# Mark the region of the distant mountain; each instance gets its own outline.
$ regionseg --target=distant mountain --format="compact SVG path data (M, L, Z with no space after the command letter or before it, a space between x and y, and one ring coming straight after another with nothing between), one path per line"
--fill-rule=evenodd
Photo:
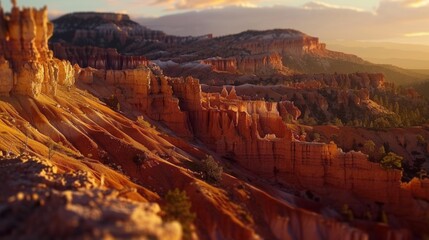
M168 35L163 32L149 29L131 20L128 15L108 13L94 13L78 13L68 14L53 21L55 25L55 30L51 43L59 43L65 47L70 48L77 46L93 46L105 48L116 48L121 54L130 55L143 55L152 60L158 60L158 62L168 74L176 76L192 75L206 81L227 78L212 71L226 73L230 79L235 79L243 75L254 75L262 80L270 78L275 75L281 75L295 73L351 73L356 72L383 73L389 81L399 84L406 84L423 80L426 75L387 65L377 65L366 61L354 55L331 51L326 48L326 44L320 43L318 38L290 29L279 29L259 31L250 31L214 38L210 35L195 37L184 37ZM201 71L189 71L189 68L196 69L201 69ZM57 52L57 57L66 58L63 54L59 57Z
M429 46L425 45L405 44L382 42L367 42L345 41L329 41L330 48L336 51L346 52L358 55L366 60L380 64L390 64L409 69L429 69Z
M184 42L197 39L193 37L181 37L168 35L161 31L149 29L131 20L129 16L125 14L109 13L81 12L64 15L54 20L54 34L50 41L52 43L57 42L70 44L80 46L88 46L88 45L107 48L114 48L123 53L129 52L135 54L142 54L163 47L163 44L168 44Z

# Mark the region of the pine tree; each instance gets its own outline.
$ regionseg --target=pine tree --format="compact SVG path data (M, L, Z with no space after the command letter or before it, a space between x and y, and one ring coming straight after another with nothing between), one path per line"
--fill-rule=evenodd
M380 163L385 169L401 169L402 167L402 163L403 157L399 156L396 154L392 152L390 152L385 156L384 156Z
M194 220L196 216L195 214L191 212L191 203L185 191L181 191L176 188L176 189L168 191L164 198L165 202L164 211L164 220L169 221L177 221L181 223L183 231L183 235L184 239L191 239L192 231L192 225Z

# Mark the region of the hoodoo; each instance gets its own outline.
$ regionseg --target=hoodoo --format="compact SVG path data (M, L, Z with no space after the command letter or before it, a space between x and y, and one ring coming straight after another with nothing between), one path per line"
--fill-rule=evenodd
M12 1L13 7L9 16L5 15L2 8L0 10L0 64L1 68L0 72L2 79L6 79L0 85L0 94L4 95L8 95L12 92L17 94L35 97L42 93L51 95L55 95L56 91L58 85L69 87L74 84L74 72L73 68L69 62L64 60L60 60L53 57L53 53L48 47L48 39L52 36L53 30L53 25L48 20L47 11L46 7L38 10L31 8L27 8L21 9L16 5L16 1Z

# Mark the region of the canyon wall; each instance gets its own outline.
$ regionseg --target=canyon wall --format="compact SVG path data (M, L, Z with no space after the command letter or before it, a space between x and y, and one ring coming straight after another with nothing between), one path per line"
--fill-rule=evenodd
M125 14L86 12L79 12L67 14L53 21L55 25L55 33L54 42L65 42L76 45L83 46L88 45L106 48L110 47L122 50L128 53L136 54L137 51L142 51L146 47L148 43L157 46L166 46L194 41L202 39L213 38L209 35L197 37L184 37L168 35L161 31L153 30L146 28L131 20L129 16Z
M249 171L282 184L302 190L310 191L331 204L341 205L347 202L358 214L364 214L366 206L382 206L383 210L408 224L413 219L423 220L429 207L419 204L418 199L429 200L429 184L424 180L415 179L407 184L401 183L402 171L393 169L384 169L377 163L370 162L367 156L359 152L344 152L334 143L327 144L299 141L283 122L283 110L292 115L294 108L291 102L281 103L260 101L246 101L237 96L235 88L229 90L223 89L221 93L203 93L198 80L191 78L170 78L164 76L157 66L151 65L135 69L123 70L106 70L86 69L80 70L93 72L90 84L100 84L113 87L118 98L147 114L152 119L163 123L181 137L198 139L221 156L230 159ZM90 78L91 74L84 73L85 78Z
M48 20L46 7L39 10L31 8L20 9L14 5L11 12L8 16L0 8L0 95L8 95L12 92L18 94L35 97L42 93L55 95L58 84L69 87L74 84L74 71L70 63L53 58L53 53L49 50L47 41L52 36L53 30L53 26Z
M56 42L52 47L54 53L57 58L70 61L73 64L77 64L83 68L90 67L98 69L117 70L129 69L133 69L142 66L147 66L148 61L145 57L141 56L128 56L119 54L116 49L109 48L107 49L89 46L82 47L72 46L65 46Z
M88 84L96 83L106 84L115 88L114 94L120 101L124 101L137 109L141 110L154 120L163 122L170 128L182 136L191 136L190 128L188 122L186 114L180 110L179 101L173 94L172 88L168 82L168 78L162 75L156 74L148 67L142 66L136 69L116 70L109 70L86 68L77 70L78 80Z
M214 58L210 58L202 61L203 64L206 64L211 66L213 70L218 71L229 72L234 73L238 72L244 74L254 74L263 75L272 74L276 72L284 69L282 62L282 58L279 54L275 53L268 54L262 54L239 57L222 58L218 57Z
M370 162L367 156L359 152L344 152L333 143L328 144L297 141L290 131L283 122L279 110L279 104L274 102L256 101L244 101L238 98L231 98L225 97L225 93L196 93L197 88L192 86L192 94L186 94L180 89L190 81L176 79L172 84L173 91L180 101L188 103L181 105L181 110L187 112L194 136L200 139L219 154L235 160L242 166L254 172L265 176L276 177L278 181L288 184L293 183L317 192L330 188L353 193L361 198L376 202L380 202L397 207L407 199L412 199L411 195L415 195L421 198L428 198L428 184L415 179L410 191L401 186L402 171L384 169L377 163ZM189 103L196 103L195 94L199 95L202 102L188 109ZM409 206L415 206L408 202Z
M271 38L266 36L260 37L257 36L237 44L240 47L250 51L252 55L265 53L270 52L276 52L282 55L288 54L295 55L301 55L306 53L317 52L326 50L326 44L320 43L318 38L305 35L300 36L300 33L272 33Z
M400 201L401 188L400 181L402 176L400 171L383 169L379 164L369 162L365 154L354 152L345 153L333 143L327 144L303 142L296 140L291 131L283 122L284 111L296 118L299 114L290 102L245 101L236 95L234 87L229 92L225 89L220 93L203 93L197 79L189 78L169 78L157 73L150 67L143 67L138 69L124 70L93 70L93 77L104 83L117 88L116 94L121 99L148 114L152 119L163 122L180 136L186 137L195 136L220 155L231 157L244 167L256 173L272 177L276 176L279 181L286 183L295 182L305 188L317 191L327 186L333 188L355 193L360 197L374 201L396 203Z

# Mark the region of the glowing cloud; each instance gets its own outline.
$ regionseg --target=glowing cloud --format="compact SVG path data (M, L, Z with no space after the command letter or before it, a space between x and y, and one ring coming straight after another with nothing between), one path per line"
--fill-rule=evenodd
M414 33L408 33L403 36L407 37L420 37L429 36L429 32L416 32Z
M346 10L361 11L365 11L365 10L358 8L354 7L346 6L331 4L319 1L313 1L308 3L303 6L306 9L312 10L319 9L335 9Z
M406 0L405 2L408 7L414 8L418 8L423 7L427 5L428 5L428 1L426 0Z
M257 7L256 3L261 0L156 0L151 4L156 5L162 5L166 6L169 5L171 10L175 10L180 9L180 10L193 9L217 8L221 7L230 6Z

